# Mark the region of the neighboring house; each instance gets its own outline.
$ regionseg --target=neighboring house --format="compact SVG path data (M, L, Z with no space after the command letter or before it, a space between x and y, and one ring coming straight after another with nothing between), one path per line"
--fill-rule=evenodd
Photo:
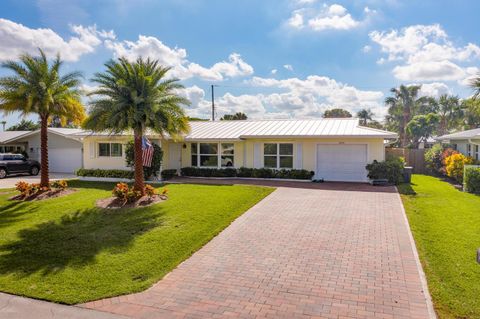
M162 139L159 135L146 134L151 141L160 145L164 152L163 169L176 169L192 166L211 168L233 167L303 169L315 171L315 178L336 181L367 181L366 164L375 160L382 161L385 157L385 139L397 139L397 134L385 131L359 126L358 119L312 119L310 120L259 120L190 122L191 130L181 141L174 141L168 136ZM99 133L83 132L75 134L83 139L83 163L85 168L120 169L128 169L125 165L125 144L132 138L131 134L112 135Z
M74 135L83 131L80 129L58 128L48 128L49 169L51 172L66 173L72 173L77 169L83 167L82 158L82 150L83 144L80 137ZM4 152L25 151L30 159L40 161L40 130L34 131L10 131L0 132L0 153Z
M480 128L476 128L478 129L473 129L454 133L441 136L435 139L445 144L451 144L453 148L465 155L472 157L477 160L480 160Z

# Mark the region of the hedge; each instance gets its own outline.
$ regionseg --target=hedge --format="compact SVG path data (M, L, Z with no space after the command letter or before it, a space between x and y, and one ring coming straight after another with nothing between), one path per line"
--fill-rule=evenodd
M466 167L465 170L464 183L465 191L472 193L479 194L480 194L480 167Z
M400 184L403 180L403 176L404 162L400 159L390 159L390 160L379 162L375 160L370 164L367 165L366 168L368 172L368 178L373 180L378 179L387 179L389 183L396 184Z
M134 172L129 170L108 169L80 169L76 171L76 175L78 176L87 177L97 177L114 178L118 178L133 179L134 177Z
M161 177L163 180L167 180L172 178L173 177L177 175L177 170L175 169L166 169L161 171Z
M289 179L310 180L313 176L315 172L301 169L282 169L278 170L266 168L248 168L242 167L238 169L230 168L224 168L220 169L212 168L185 167L181 169L181 176L200 177L233 177L268 178Z

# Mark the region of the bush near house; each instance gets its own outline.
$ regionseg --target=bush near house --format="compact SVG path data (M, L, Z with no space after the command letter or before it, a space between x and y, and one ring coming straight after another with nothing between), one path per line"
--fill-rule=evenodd
M480 194L480 167L475 167L471 166L473 167L466 167L465 170L464 183L465 187L465 191L472 193L479 194Z
M368 178L373 179L387 179L389 183L397 185L403 181L403 176L404 162L403 158L395 158L380 162L375 160L370 164L367 165L366 168L368 172Z
M163 180L167 180L172 178L177 175L177 170L175 169L166 169L161 171L161 177Z
M459 153L455 153L445 158L445 168L447 176L454 179L460 183L464 182L463 181L464 165L473 164L474 160L473 158L465 156Z
M278 170L266 168L248 168L242 167L238 169L230 168L219 169L213 168L186 167L181 169L181 176L200 177L232 177L267 178L290 179L309 180L314 176L314 172L302 169L290 169L292 170L282 169Z
M112 169L108 170L100 169L80 169L76 171L76 175L78 176L87 177L97 177L114 178L118 178L133 179L134 176L134 172L129 170L124 170Z
M144 173L144 178L149 178L153 176L157 177L157 175L160 170L163 157L163 152L161 148L157 144L153 143L154 151L151 166L149 167L143 167ZM125 154L126 166L134 168L134 144L133 139L127 143L125 150Z

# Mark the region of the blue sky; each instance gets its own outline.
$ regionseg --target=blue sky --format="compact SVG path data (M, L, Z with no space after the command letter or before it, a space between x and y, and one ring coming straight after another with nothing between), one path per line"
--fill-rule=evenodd
M43 47L48 54L59 52L66 61L65 70L81 70L85 76L84 90L91 90L94 84L88 82L94 72L103 71L103 63L112 57L125 56L133 60L137 55L150 56L173 68L172 75L180 78L186 89L180 93L191 99L192 104L187 110L191 116L210 117L210 84L218 85L216 92L217 116L242 111L253 118L300 118L319 117L325 109L339 106L355 112L362 108L371 108L379 119L387 112L383 102L391 87L415 83L422 84L422 94L435 95L448 93L466 97L472 94L467 82L479 72L480 49L478 41L479 20L475 16L480 8L479 1L399 1L395 0L345 1L293 0L234 1L220 0L147 0L61 1L57 0L17 1L3 0L0 4L0 61L15 59L21 51L34 53L36 47ZM18 114L6 117L9 126L18 121ZM5 70L0 70L0 75L6 74Z

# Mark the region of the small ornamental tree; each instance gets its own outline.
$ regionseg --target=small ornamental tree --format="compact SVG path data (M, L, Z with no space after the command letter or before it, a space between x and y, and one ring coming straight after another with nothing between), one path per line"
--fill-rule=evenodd
M154 151L151 166L149 167L143 167L144 175L145 179L153 176L157 176L160 170L163 157L163 152L161 148L157 144L153 143ZM134 141L132 140L127 143L125 151L126 159L126 163L128 167L133 167L135 162L134 155Z
M464 154L457 153L450 156L448 156L445 160L446 168L446 174L450 177L461 183L463 182L464 165L468 165L473 163L474 162L473 158L462 155Z
M424 155L426 167L428 168L430 172L435 173L441 173L442 171L443 164L442 163L442 156L443 148L441 144L437 143L438 144L434 144L431 148L427 149Z

